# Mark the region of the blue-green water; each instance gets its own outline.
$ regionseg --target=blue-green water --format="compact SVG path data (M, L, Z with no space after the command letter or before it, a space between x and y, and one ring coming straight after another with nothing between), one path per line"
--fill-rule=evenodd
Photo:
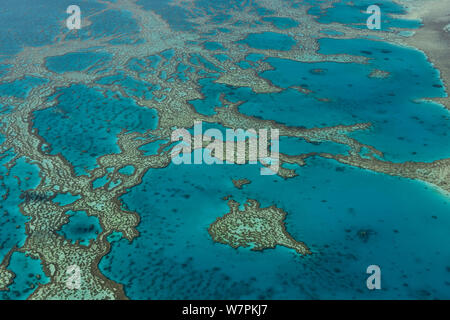
M68 223L64 224L61 229L58 233L62 235L67 239L71 240L73 244L78 241L82 245L89 245L90 240L96 239L98 235L102 230L97 217L92 216L88 216L85 211L69 211L65 213L70 217Z
M385 153L385 158L390 161L430 161L450 157L450 140L447 135L450 130L450 113L440 105L416 100L422 98L446 96L438 73L427 61L425 55L418 51L403 48L385 43L361 39L340 40L328 39L321 39L319 52L325 54L345 53L365 56L371 58L370 64L322 62L318 63L303 63L276 58L268 58L267 62L274 66L276 70L264 72L262 76L272 81L276 85L286 89L292 86L301 86L313 91L307 96L291 88L279 93L254 95L238 108L242 113L278 121L288 125L310 127L369 122L373 125L370 131L359 131L351 135L360 141L373 146ZM369 78L368 76L374 68L390 72L388 79ZM317 98L326 98L330 101L322 101Z
M15 165L8 171L4 165L14 158L14 153L10 151L0 156L0 232L1 236L0 245L0 261L3 261L6 255L14 246L21 247L24 243L26 238L25 225L30 219L23 215L18 206L29 199L37 198L33 190L40 182L39 171L38 167L27 162L23 157L16 160ZM25 299L33 292L36 287L38 281L43 284L49 281L43 272L39 260L34 260L22 253L14 252L10 258L7 268L16 274L13 282L9 287L9 291L4 291L0 292L0 299ZM3 141L2 136L0 134L0 145ZM39 274L40 280L35 277Z
M40 260L34 259L22 252L14 252L11 256L8 267L8 269L15 273L15 277L12 284L8 287L9 291L1 291L0 294L1 299L6 300L24 300L30 296L39 284L47 284L50 280L43 271Z
M272 23L273 25L279 29L286 30L284 29L289 29L295 27L297 27L300 23L290 18L282 17L265 17L261 20Z
M12 82L0 83L0 95L5 96L11 96L19 98L26 98L32 88L47 82L47 80L40 78L30 76L26 76L23 78Z
M128 175L132 175L135 171L135 167L131 165L127 165L129 166L125 166L119 169L118 172L122 174Z
M144 43L139 34L141 26L129 10L106 9L107 3L82 1L82 14L90 20L80 31L67 33L63 21L70 1L43 1L17 0L0 14L0 78L16 67L5 60L28 46L41 47L69 40L81 41L111 37L95 47L48 57L42 63L54 76L64 77L66 72L78 71L97 75L91 84L81 83L58 87L50 99L56 102L55 106L32 112L31 129L46 141L38 152L53 155L59 154L72 165L75 175L86 175L97 166L98 157L119 152L117 136L122 130L142 133L157 128L159 117L155 110L138 106L136 99L164 102L160 108L171 108L171 84L178 81L191 87L197 86L203 98L187 101L198 114L209 116L217 115L217 108L228 108L220 96L233 103L242 102L238 109L244 116L273 121L290 126L310 128L371 122L371 129L352 132L350 136L383 152L385 160L394 162L417 161L429 162L450 157L450 114L440 105L422 99L447 96L440 75L422 52L389 44L376 35L353 39L320 38L344 35L326 24L338 22L355 30L366 28L368 0L342 1L321 11L318 5L324 1L307 0L292 7L313 5L308 11L323 25L320 33L311 36L318 39L319 55L348 54L369 58L367 64L327 62L306 63L277 57L276 53L251 53L252 49L286 51L303 45L290 31L304 23L253 2L234 0L215 1L197 0L191 11L168 0L138 0L137 5L159 15L174 31L192 40L156 53L152 48L137 58L129 57L117 71L108 65L113 57L107 47L126 45L124 50L132 56L134 44ZM127 297L138 299L450 299L450 245L447 240L450 223L450 199L432 187L418 181L375 173L313 156L303 167L285 164L299 175L290 179L260 175L259 165L171 165L162 169L150 169L139 183L119 198L125 208L137 212L141 218L138 228L140 235L130 243L115 232L107 238L112 242L112 249L100 262L99 267L107 277L123 285ZM210 224L229 211L224 197L229 195L242 204L249 198L258 200L262 206L276 205L287 212L286 229L294 238L307 244L314 254L303 258L284 246L258 252L214 243L207 231ZM48 199L33 191L45 177L36 164L21 155L9 172L5 165L16 156L12 148L0 155L0 262L14 246L22 247L26 238L25 225L29 219L20 212L20 204L31 199L52 200L53 205L71 205L81 197L68 193L48 194ZM243 54L236 65L244 69L254 68L263 61L275 68L259 74L283 91L257 95L251 88L215 83L219 77L230 70L214 64L205 57L212 55L221 62L232 60L233 52L225 46L224 35L228 33ZM40 261L15 251L7 267L17 275L9 291L0 293L1 299L26 299L39 284L51 281L44 275ZM57 233L85 247L103 231L99 220L83 211L67 211L67 221ZM331 142L310 143L300 138L281 136L280 151L290 156L306 153L347 154L349 147ZM398 35L410 36L422 23L391 16L406 13L402 6L387 0L379 0L382 11L382 31L397 32L392 28L404 28ZM48 79L31 72L13 81L0 81L0 96L28 99L33 88L47 85ZM138 164L122 165L118 168L108 167L105 175L91 182L93 188L113 188L123 182L111 176L116 170L125 176L134 174ZM380 265L382 273L382 291L368 291L366 285L366 267L373 264ZM169 141L161 139L139 147L144 156L156 155L161 145ZM234 11L245 9L259 17L253 21L233 21ZM153 95L161 88L146 78L156 74L168 85L164 95ZM22 103L12 106L7 102L0 104L2 116L21 109ZM199 32L193 17L199 17L213 28L207 32ZM214 127L225 135L226 127L213 121L203 124L203 131ZM239 191L231 181L242 177L252 180ZM123 93L102 89L95 84L121 86ZM386 78L370 77L375 70L386 71ZM193 71L203 77L196 84L190 83ZM176 71L172 74L159 69L174 64ZM236 28L246 29L241 37L234 37Z
M260 177L258 166L175 166L149 171L140 185L131 189L122 198L125 207L139 213L142 219L138 229L141 235L131 243L111 235L112 250L100 263L101 270L109 277L125 285L126 295L136 299L200 299L243 298L310 299L314 298L417 299L449 298L449 266L450 248L442 243L450 224L449 209L450 201L436 190L416 181L379 174L338 164L331 160L313 158L304 167L292 166L299 176L286 180L276 177ZM231 102L246 101L238 110L247 115L280 122L292 126L316 127L370 122L373 128L366 132L355 132L352 136L381 150L389 161L430 161L450 156L448 112L440 105L416 101L421 98L446 96L439 75L421 52L384 43L361 39L341 40L321 39L319 53L326 54L344 53L369 57L369 64L320 62L316 63L303 63L275 58L266 59L275 69L260 74L285 91L279 93L256 94L247 88L236 88L215 83L216 76L198 81L205 99L190 101L199 114L214 115L214 107L224 107L218 98L223 94ZM281 247L261 252L232 248L213 242L207 231L209 225L229 210L222 199L226 194L243 203L247 198L257 199L264 206L275 204L287 212L286 227L293 237L312 247L313 255L301 258L291 250ZM332 143L312 144L300 139L281 137L280 150L290 155L313 152L346 153L349 148ZM275 33L249 34L243 42L252 48L288 50L294 44L289 37ZM367 265L379 264L383 271L383 290L376 292L368 291L365 285ZM253 181L240 191L233 187L231 180L244 177ZM390 73L386 79L368 77L376 68ZM300 86L312 91L307 96L291 86ZM392 19L387 26L401 26L408 23ZM125 271L132 267L139 266L139 272L130 274ZM264 56L249 56L248 61L257 61ZM221 125L209 124L204 128L215 127L224 132ZM241 67L250 69L250 64L243 61Z
M345 154L349 151L349 147L345 145L339 144L333 142L309 143L305 140L300 138L290 137L280 137L279 147L279 151L284 154L291 155L295 155L315 152L324 153L341 154Z
M95 65L107 63L111 58L109 54L98 52L77 52L75 53L69 53L65 55L59 56L49 57L46 62L46 65L49 70L59 73L74 71L82 71L91 68Z
M24 0L18 0L13 3L15 4L6 6L2 13L2 19L0 19L0 27L3 32L0 35L0 55L4 55L11 56L19 52L26 46L36 46L38 47L52 43L61 31L65 31L65 24L61 23L63 18L67 17L66 8L74 2L70 0L48 0L44 1ZM119 30L110 27L114 20L108 20L110 13L97 15L93 24L81 30L85 38L96 35L99 36L103 30L104 34L114 34L113 29L117 32L126 32L128 28L123 28ZM83 13L87 16L105 9L105 5L94 1L83 1Z
M144 151L144 155L154 155L158 153L157 151L161 146L162 145L168 142L168 140L158 140L142 145L138 150Z
M284 34L272 32L266 32L262 33L252 33L247 36L242 42L253 48L260 49L271 49L275 47L279 50L285 51L289 50L296 44L294 40L289 36Z
M365 13L367 8L371 5L375 4L379 6L381 13L381 30L388 31L393 27L400 28L418 28L421 24L421 22L417 20L407 20L399 18L393 18L391 14L402 14L406 13L405 9L400 5L391 1L385 0L378 1L375 3L370 0L359 0L352 2L336 3L333 6L322 11L319 7L314 7L309 10L309 13L318 17L318 22L326 24L336 22L355 28L366 28L366 21L370 14L361 14L361 11Z
M79 195L73 195L70 193L60 193L56 195L56 197L51 200L55 203L58 203L60 206L64 206L72 203L81 198L81 196Z
M307 166L297 169L299 176L285 181L277 177L259 176L259 166L191 165L171 165L165 169L149 170L141 184L122 197L125 206L140 213L142 219L138 229L141 235L131 243L125 240L114 241L112 250L100 263L100 268L109 277L125 285L126 295L136 299L205 299L272 298L276 299L379 298L386 299L449 298L449 268L450 249L444 240L450 224L450 201L435 190L419 182L388 176L337 164L333 161L316 158L307 161ZM241 203L247 198L258 199L263 206L275 204L287 212L286 229L294 238L311 246L314 255L301 257L291 250L279 247L261 252L233 248L213 242L207 231L209 225L229 211L225 202L221 198L228 194ZM382 268L383 286L382 291L372 292L365 287L366 267L376 263ZM240 191L233 187L231 178L249 178L253 182ZM359 230L368 230L368 238L358 236ZM137 272L126 273L131 267Z
M16 245L19 247L23 245L26 238L25 229L25 224L29 219L20 212L19 205L28 199L33 198L34 194L33 189L37 187L41 180L39 176L39 170L37 166L27 163L24 157L17 160L14 166L8 171L4 165L14 158L13 152L7 152L0 160L0 214L1 218L0 223L0 234L2 235L0 243L0 260L2 260L9 250Z

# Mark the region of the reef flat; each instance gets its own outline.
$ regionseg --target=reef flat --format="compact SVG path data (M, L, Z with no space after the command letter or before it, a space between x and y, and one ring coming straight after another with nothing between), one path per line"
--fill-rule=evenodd
M406 7L407 11L406 17L409 19L420 19L423 23L423 27L414 31L414 35L399 42L404 45L409 45L425 52L430 61L440 72L441 77L446 87L448 87L450 80L450 63L448 57L448 48L450 41L450 32L449 1L428 1L418 0L408 1L396 0L396 2ZM448 109L450 109L450 101L448 95L443 98L435 98L434 100L444 105Z
M311 254L307 246L301 242L295 241L286 231L283 221L285 217L286 213L274 206L266 208L260 208L260 204L256 200L248 199L244 206L244 210L239 210L239 203L229 199L228 205L230 208L230 212L218 219L210 226L209 231L214 241L229 245L234 248L251 246L253 250L262 250L275 247L277 245L284 246L293 249L300 254Z
M20 23L23 12L14 7L0 22L4 34L0 46L0 218L0 288L3 298L54 299L204 298L374 298L360 288L365 267L376 258L388 269L386 290L375 294L382 298L448 298L450 294L448 275L448 246L442 244L442 236L450 225L448 216L450 185L449 47L448 16L449 1L379 1L385 18L382 30L370 30L365 26L367 1L234 1L178 1L124 0L91 2L81 5L82 18L81 30L66 29L66 4L55 0L42 1L42 6L26 0L30 12L39 12L30 29ZM197 121L216 129L278 129L280 137L280 169L276 175L263 178L256 172L267 163L248 165L248 153L243 164L175 166L171 160L171 133L178 128L192 129ZM266 232L232 235L244 225L252 230L255 217L261 220ZM82 281L76 290L66 284L73 266L78 266ZM233 195L229 215L219 218L228 208L224 195ZM192 154L212 151L202 143ZM256 252L243 247L252 244L259 249L277 247ZM236 205L253 198L243 211ZM32 270L30 279L19 278L28 271ZM416 282L409 284L403 281L407 275ZM242 277L253 272L258 278ZM261 149L272 150L269 142Z

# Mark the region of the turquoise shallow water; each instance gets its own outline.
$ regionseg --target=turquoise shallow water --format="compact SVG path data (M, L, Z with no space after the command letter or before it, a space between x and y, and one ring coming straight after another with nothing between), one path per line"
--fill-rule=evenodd
M0 261L3 261L6 255L14 246L20 247L24 244L26 237L25 224L30 220L20 212L19 205L25 201L36 196L32 191L40 182L39 171L38 167L27 162L23 157L18 159L13 167L8 171L4 165L12 160L15 156L13 152L9 151L0 156L0 217ZM25 256L24 253L14 252L9 260L8 269L14 272L16 276L9 288L10 290L6 292L0 292L0 299L25 299L33 292L36 287L37 282L46 283L48 279L43 272L39 260L35 260ZM0 134L0 145L3 141L3 137ZM36 278L37 273L41 279Z
M289 155L296 155L300 154L316 152L322 153L342 154L346 154L350 149L348 146L331 142L314 143L310 143L305 140L300 138L290 137L280 137L279 148L279 152Z
M45 151L55 154L59 152L73 165L76 174L84 174L89 170L95 167L97 157L109 153L115 153L120 151L116 143L116 137L123 129L142 132L154 128L157 122L157 113L153 110L140 107L132 100L106 90L106 96L100 91L81 85L75 85L68 88L61 89L57 94L58 103L55 107L35 112L34 126L38 129L39 134L52 146Z
M246 44L250 47L258 49L271 49L275 47L279 50L286 51L291 49L296 43L290 36L283 34L272 32L266 32L262 33L251 33L241 42Z
M135 169L135 167L131 165L130 165L123 167L118 170L119 173L127 175L132 175L134 173Z
M125 240L113 241L112 251L100 262L100 268L108 277L125 285L126 295L136 299L157 299L272 298L276 299L377 298L387 299L450 298L448 265L450 249L447 244L442 242L450 225L449 209L450 201L435 190L415 181L378 174L338 164L332 160L310 159L306 167L298 168L299 176L285 181L277 177L259 176L259 166L193 165L171 166L160 170L150 170L144 177L144 182L122 197L125 207L139 212L142 219L138 229L141 235L131 243ZM302 258L291 250L282 247L255 253L247 249L235 249L212 241L207 231L209 224L229 210L221 197L232 194L233 199L241 202L248 198L258 199L265 206L274 204L288 212L286 223L287 231L296 239L309 245L315 254ZM376 292L368 291L365 286L365 269L372 264L378 264L382 268L383 290ZM250 178L252 183L239 192L232 184L231 178ZM363 238L358 236L359 230L366 230L369 237ZM131 268L135 269L133 273L125 272Z
M61 229L58 233L62 235L67 239L71 240L73 244L78 241L82 245L88 246L90 241L96 239L98 235L102 230L97 217L92 216L88 216L85 211L69 211L65 213L70 217L68 223L64 224Z
M365 56L371 59L368 65L349 63L322 62L318 63L303 63L268 57L268 61L276 70L264 72L262 76L272 81L275 85L285 88L300 86L312 91L308 96L293 89L288 89L279 93L249 96L245 96L247 102L240 106L239 110L245 114L271 119L290 125L310 127L371 122L372 130L353 133L352 136L364 143L374 146L384 153L387 160L396 162L407 161L430 161L450 157L450 140L447 135L450 130L450 113L442 106L433 103L417 101L421 98L446 96L439 75L427 61L425 55L420 52L384 43L361 39L340 40L330 39L321 39L319 52L325 54L345 53ZM370 73L375 69L383 70L391 73L387 79L369 78ZM329 101L319 101L324 97Z
M142 182L120 197L124 207L141 215L140 236L130 243L116 234L111 234L112 250L100 261L100 269L106 276L124 285L127 296L137 299L329 299L450 299L450 245L447 240L450 223L450 200L431 187L419 182L375 173L343 165L331 160L311 158L304 167L286 165L299 174L288 181L275 176L260 176L259 165L174 166L147 172ZM351 136L380 150L388 161L430 161L450 157L450 114L441 106L420 99L446 96L438 73L421 52L367 39L336 40L325 38L319 40L321 54L349 54L368 57L368 64L320 62L303 63L251 53L237 64L244 69L252 68L263 59L275 68L260 74L284 91L270 94L256 94L249 88L238 88L213 82L226 71L206 60L198 51L192 52L190 61L207 77L197 82L205 99L189 101L196 111L205 115L215 115L215 107L226 108L219 99L222 94L231 102L246 101L239 108L240 113L260 119L271 119L287 125L307 128L371 122L371 130L354 132ZM80 84L58 89L54 97L59 102L53 107L33 113L33 126L46 142L42 147L43 153L60 154L73 165L75 174L88 174L100 156L119 152L115 137L123 130L143 132L157 127L158 116L155 111L138 106L131 98ZM195 32L192 16L208 16L207 23L211 25L230 20L234 13L229 8L240 9L250 3L249 13L258 13L260 20L250 24L243 20L201 35L196 43L221 61L230 60L231 52L223 48L218 32L231 33L238 27L246 28L251 34L238 41L240 51L247 48L288 50L298 44L287 32L301 23L251 2L236 0L213 1L195 0L199 10L182 9L169 0L138 0L137 4L160 15L173 30ZM213 242L207 231L210 224L229 210L223 197L229 195L242 204L247 198L257 199L263 206L276 205L287 212L286 229L294 238L310 246L313 255L304 258L284 247L257 252L242 248L236 249ZM73 2L66 0L17 0L0 14L0 61L28 46L44 46L60 40L55 38L64 27L65 8ZM0 156L0 262L12 247L24 245L26 218L18 210L21 203L41 196L33 192L41 180L38 167L21 156L8 174L5 164L15 156L11 149ZM174 48L142 58L130 59L125 64L139 76L133 79L122 70L96 79L99 84L118 84L132 98L156 99L152 92L160 87L143 80L163 65L177 63L176 74L160 74L169 83L177 79L188 83L191 68L179 62ZM110 45L140 43L137 34L141 28L127 10L103 10L106 4L83 0L82 11L91 21L78 32L68 35L66 39L98 39L111 36ZM9 291L0 293L2 299L24 299L32 293L37 284L51 281L43 274L40 262L15 251L8 266L17 275ZM90 51L79 51L47 58L44 65L51 71L60 74L73 71L97 72L113 58L97 47ZM328 23L338 22L356 29L364 28L367 15L361 14L372 0L345 1L321 11L316 5L324 1L306 0L314 7L309 10L326 29ZM68 211L69 219L58 233L85 246L101 232L99 221L83 212ZM348 147L330 142L310 143L298 138L281 137L280 150L289 155L314 152L347 153ZM33 88L45 84L47 80L34 73L12 82L0 82L0 95L26 99ZM390 1L379 0L383 14L382 29L388 31L393 27L418 28L421 22L393 18L389 14L405 13L402 8ZM366 267L372 264L380 265L382 273L382 291L369 291L366 287ZM93 188L99 188L110 182L110 189L121 181L111 181L110 175L117 168L109 167L106 175L93 181ZM74 203L80 196L61 193L51 200L62 206ZM155 155L164 139L140 147L144 155ZM253 182L239 190L233 186L232 179L247 178ZM388 78L379 79L368 76L376 69L388 72ZM131 175L136 169L130 165L119 169L120 174ZM204 124L204 130L215 127L224 133L226 128L215 123ZM270 32L252 31L262 24L274 27ZM0 64L0 78L13 66ZM11 106L0 104L1 114L11 112ZM340 35L330 28L322 31L320 35ZM216 72L206 74L203 65ZM405 29L400 35L408 36L412 33ZM297 87L312 91L306 95Z
M120 85L124 88L127 95L137 97L142 97L146 99L150 99L153 97L152 93L153 85L144 81L138 80L125 75L121 72L119 72L115 75L102 78L97 81L100 84L116 84Z
M0 35L0 55L11 56L19 52L26 46L35 46L40 47L54 42L59 33L67 30L65 24L60 22L67 17L66 10L68 6L74 4L72 0L47 0L43 1L25 0L18 0L10 5L5 5L0 22L0 28L4 31ZM125 38L139 30L137 24L125 10L121 11L113 10L102 12L107 5L95 1L89 0L81 3L83 15L88 16L95 14L95 19L92 19L92 24L83 28L78 32L77 36L83 39L94 38L104 36L122 34ZM119 29L115 27L115 23L121 23L122 27ZM68 34L67 39L73 38L74 34Z
M261 19L264 21L266 21L272 23L273 25L279 29L286 30L284 29L289 29L293 27L297 27L300 23L299 22L294 20L294 19L283 17L265 17Z
M106 63L110 60L111 56L107 53L95 52L75 52L60 56L56 56L47 58L46 63L47 68L52 71L59 73L74 71L81 71L85 70L94 66L102 65Z
M64 206L72 203L81 198L80 194L75 196L70 193L60 193L56 195L56 197L51 200L55 203L57 203L61 206Z
M38 284L47 284L50 280L43 271L40 261L29 256L21 252L14 252L11 257L8 268L16 274L13 282L9 287L9 291L1 291L0 294L1 299L6 300L25 300L37 288Z

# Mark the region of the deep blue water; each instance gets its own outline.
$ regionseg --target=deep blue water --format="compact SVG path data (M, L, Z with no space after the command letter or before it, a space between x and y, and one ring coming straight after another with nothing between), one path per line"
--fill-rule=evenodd
M125 207L141 215L140 236L130 243L116 234L111 235L112 251L99 262L104 275L124 285L127 296L137 299L314 299L362 299L450 299L450 244L447 240L450 223L450 199L424 183L345 166L331 160L311 158L305 166L287 165L298 173L297 177L285 180L276 176L260 176L259 165L185 165L149 170L142 182L120 198ZM256 94L249 88L239 88L214 82L224 70L195 52L190 61L204 74L203 66L215 71L199 82L204 99L189 101L198 113L214 116L216 107L225 108L219 98L222 93L231 102L246 101L239 108L240 113L258 118L274 120L290 126L318 127L371 122L371 130L354 132L351 136L382 151L386 161L430 161L450 157L450 114L441 106L420 99L446 96L439 74L422 52L366 39L337 40L325 38L319 40L321 54L352 54L369 58L369 64L320 62L303 63L250 53L238 65L246 70L263 59L275 68L260 75L284 90L278 93ZM115 137L123 130L143 132L156 128L158 117L154 110L143 108L120 94L79 84L57 90L53 97L59 102L56 106L33 113L36 132L46 140L42 150L51 154L59 153L72 164L76 175L85 174L95 167L98 156L119 152ZM257 199L263 206L276 205L287 212L286 229L295 239L305 242L312 250L312 256L303 257L284 247L257 252L214 243L207 231L209 225L229 211L223 197L228 195L242 204L248 198ZM49 45L64 28L65 10L71 1L43 1L17 0L0 13L0 60L17 53L24 47ZM27 218L20 213L19 204L38 195L33 192L41 180L37 166L20 157L9 173L4 165L16 155L11 150L0 155L0 262L12 247L24 245ZM127 10L103 10L106 5L89 0L82 3L83 15L91 17L90 24L66 38L83 40L108 36L120 36L108 43L113 45L137 43L140 27ZM248 2L236 0L213 1L195 0L201 10L189 11L173 5L167 0L138 0L145 10L154 10L176 31L195 31L190 18L207 14L212 25L229 20L232 16L231 8L241 9ZM252 25L240 20L232 26L252 28L263 23L274 25L273 32L251 33L238 43L244 48L288 50L298 44L290 36L280 33L301 23L253 3L250 11L262 17ZM132 78L121 72L95 80L101 84L120 84L128 96L155 99L152 93L157 87L143 80L147 74L157 72L163 56L166 64L174 63L175 50L170 49L141 59L129 59L127 66L138 73L139 79ZM30 295L38 283L48 282L39 261L15 251L8 266L17 275L9 291L0 293L2 299L23 299ZM365 28L366 15L361 13L373 2L366 0L338 3L322 12L316 5L322 1L308 0L314 6L309 12L322 24L337 22L356 28ZM99 71L112 57L101 51L82 51L46 58L46 67L53 72ZM68 222L57 232L85 246L102 231L98 219L81 212L69 212ZM346 153L348 147L330 142L310 143L298 138L281 137L280 150L289 155L313 152ZM0 95L26 99L32 89L48 81L33 74L11 82L0 82ZM382 30L394 27L416 29L421 22L394 18L388 14L404 14L404 9L390 1L379 0L383 15ZM218 28L197 42L222 61L229 59L215 34L233 29ZM380 265L382 273L382 291L369 291L366 287L366 267L372 264ZM161 74L169 83L176 78L188 82L189 66L179 63L175 75ZM94 188L121 182L111 180L112 167L92 184ZM72 203L80 196L59 193L52 201L62 206ZM156 154L164 139L140 147L146 155ZM253 182L239 190L233 186L232 179L247 178ZM386 79L369 78L376 68L390 73ZM136 168L126 165L118 172L131 175ZM204 123L204 129L216 128L225 133L226 127ZM13 66L0 64L0 78ZM0 105L0 113L10 113L11 106ZM326 29L321 34L336 35L336 30ZM294 87L302 87L312 92L303 94ZM409 36L411 31L405 30L400 35Z
M149 171L141 184L122 197L125 207L138 212L142 219L138 229L141 235L131 243L125 240L114 240L112 250L100 263L100 268L108 277L125 285L126 294L133 299L157 299L272 298L277 299L376 298L389 299L450 298L449 244L444 242L450 223L449 211L450 201L435 190L419 182L375 173L338 164L331 160L309 159L307 166L297 169L299 176L286 181L276 176L260 176L258 165L229 166L225 165L171 165L167 168ZM208 226L217 218L228 212L226 202L220 198L227 195L242 203L247 198L258 199L263 206L275 204L287 212L286 229L294 238L311 246L314 255L301 257L291 250L281 247L256 253L247 249L235 249L212 241L207 231ZM366 289L366 267L377 263L382 269L382 290L375 292ZM239 191L232 185L231 178L249 178L253 182ZM369 236L365 239L358 236L359 230L365 230Z
M106 97L101 91L81 85L74 85L57 92L58 103L55 107L35 112L34 126L38 129L39 134L51 144L51 149L45 151L55 154L59 152L73 165L76 174L82 174L96 166L96 158L104 154L115 153L120 151L116 143L116 137L123 129L142 132L153 129L157 122L156 112L152 109L147 109L139 106L131 99L122 97L119 93L106 92Z

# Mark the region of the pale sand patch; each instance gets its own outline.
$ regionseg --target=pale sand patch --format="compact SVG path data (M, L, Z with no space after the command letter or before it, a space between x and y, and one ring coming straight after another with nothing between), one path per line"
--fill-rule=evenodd
M450 0L393 0L404 6L408 9L408 14L403 18L412 19L420 19L424 25L411 37L407 38L402 41L406 44L417 48L426 53L431 63L439 70L446 89L447 94L447 98L440 98L430 99L442 104L450 111L450 100L448 96L450 85L450 33L446 28L450 23Z

